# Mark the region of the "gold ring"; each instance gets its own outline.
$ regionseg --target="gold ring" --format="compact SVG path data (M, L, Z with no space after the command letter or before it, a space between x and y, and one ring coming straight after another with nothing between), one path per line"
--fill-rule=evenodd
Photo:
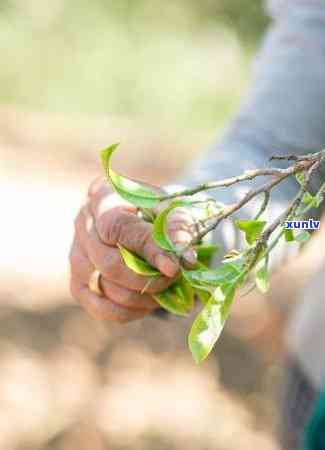
M96 269L91 275L88 283L89 289L93 292L100 296L103 296L103 292L102 290L100 281L101 275L100 271Z

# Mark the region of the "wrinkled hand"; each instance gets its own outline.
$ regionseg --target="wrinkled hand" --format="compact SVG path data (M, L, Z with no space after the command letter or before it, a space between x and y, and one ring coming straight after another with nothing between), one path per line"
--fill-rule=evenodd
M71 277L71 295L78 300L86 311L93 316L100 319L116 321L122 323L141 318L149 314L159 306L151 295L164 290L175 281L179 274L180 262L176 257L157 246L151 236L153 226L136 215L136 208L120 199L116 194L112 194L107 183L104 179L96 179L90 186L86 203L81 209L75 221L75 234L70 253ZM185 208L176 208L169 216L168 229L171 240L177 246L182 247L187 245L193 237L195 228L194 220ZM161 272L161 276L157 277L148 285L149 278L135 273L126 266L120 254L117 244L121 245L144 259ZM91 290L88 285L91 275L96 268L101 273L100 282L103 296L99 295ZM191 249L183 255L185 266L193 265L196 260L195 250ZM145 292L141 293L146 286Z

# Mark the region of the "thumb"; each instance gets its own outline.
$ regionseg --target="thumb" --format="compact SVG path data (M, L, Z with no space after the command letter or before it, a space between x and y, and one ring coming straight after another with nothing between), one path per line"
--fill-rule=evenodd
M185 207L178 207L171 211L168 217L167 227L167 231L170 239L177 251L182 252L182 257L184 261L190 267L194 266L197 261L197 256L196 252L193 248L189 246L196 234L196 224L194 218L191 213L189 209Z

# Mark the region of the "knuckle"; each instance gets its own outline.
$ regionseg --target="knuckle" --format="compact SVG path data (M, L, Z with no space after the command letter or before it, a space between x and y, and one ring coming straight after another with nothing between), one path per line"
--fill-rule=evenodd
M190 243L191 241L191 235L188 231L178 230L170 233L170 237L173 243L176 247L179 245L183 246Z
M110 240L109 231L109 219L108 214L101 214L103 215L99 216L96 222L96 228L99 235L104 241L109 240Z
M80 229L81 225L84 223L87 211L87 203L83 205L82 205L74 221L74 225L75 229L76 230Z
M80 290L78 286L75 281L71 277L70 284L70 292L71 294L74 299L79 300L80 292Z
M94 196L103 185L104 181L104 177L101 176L96 178L90 183L88 190L88 196L90 197Z
M155 294L160 292L166 289L171 283L172 282L168 279L164 277L160 277L148 286L147 293L150 294Z
M151 233L151 229L148 227L143 226L137 230L134 239L137 244L140 253L145 255L146 257L151 258L157 248L154 243Z
M139 223L139 218L135 215L124 211L119 208L116 208L113 213L112 218L111 225L108 232L108 239L111 245L115 245L119 241L124 243L125 246L133 247L135 242L141 239L141 232L139 234L139 229L141 231L141 227L136 227Z
M119 215L117 211L112 211L111 223L110 224L105 231L106 233L106 237L109 244L114 245L118 242L125 224L125 216L123 213L119 213Z
M96 228L99 235L102 240L106 243L110 245L115 245L118 241L121 234L124 223L130 220L125 210L120 204L116 206L109 206L101 212L97 211L95 214Z

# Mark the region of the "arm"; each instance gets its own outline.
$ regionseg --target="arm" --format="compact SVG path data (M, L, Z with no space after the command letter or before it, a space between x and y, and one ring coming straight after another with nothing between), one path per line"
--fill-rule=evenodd
M265 41L258 58L255 79L240 112L221 142L218 152L214 146L183 178L183 183L193 185L205 180L227 177L239 173L248 168L263 166L269 155L279 152L294 151L303 153L310 150L318 150L325 142L325 120L323 112L325 108L325 8L316 0L292 0L289 7L276 20ZM162 251L150 240L151 232L150 227L138 220L133 212L115 204L106 185L96 183L90 188L88 200L76 220L75 240L70 254L71 270L71 292L91 314L101 318L123 322L145 316L157 306L150 295L170 285L179 268L178 263L155 258ZM118 242L146 259L161 271L163 276L157 286L151 284L150 289L143 295L144 280L127 269L121 260L117 246ZM88 281L95 268L99 269L102 275L101 279L102 297L89 290ZM279 193L277 201L284 203L295 191L294 181L290 181ZM230 202L229 190L220 190L216 194L221 201ZM174 218L183 240L190 240L189 232L184 236L180 219ZM189 217L181 216L188 228ZM174 233L179 234L175 225ZM175 235L177 243L180 239Z
M201 160L195 162L183 179L184 184L194 185L204 181L231 176L252 168L264 166L272 154L294 153L301 154L320 150L325 144L325 2L320 0L271 1L270 5L275 20L267 35L256 59L255 74L249 90L239 112L218 146L213 146ZM286 202L296 191L295 181L290 180L277 191L274 208ZM236 196L241 192L236 188L231 195L228 189L215 192L218 199L227 203L233 200L230 195Z
M325 0L281 0L269 2L269 7L274 20L266 36L255 61L254 76L245 98L238 113L218 145L213 145L203 157L192 165L182 179L183 184L193 186L205 181L228 177L239 174L246 170L265 166L270 155L290 153L302 154L320 150L325 147ZM257 329L253 314L251 324L245 315L246 331L252 326L248 334L260 344L262 340L269 348L274 345L275 338L283 335L275 331L283 326L283 319L288 305L278 298L268 305L276 306L274 310L266 309L264 325L252 334L252 329ZM274 217L284 209L288 201L295 195L297 187L293 178L272 193L273 200L268 213ZM226 203L232 203L243 191L241 186L233 189L222 189L215 191L210 191L208 195L215 195L217 199ZM224 227L216 231L215 240L223 241L228 248L233 248L237 238L232 227ZM316 188L324 174L319 172L319 178L314 180ZM278 262L280 255L276 254L274 260ZM257 211L247 213L251 216ZM306 336L299 330L300 336Z

